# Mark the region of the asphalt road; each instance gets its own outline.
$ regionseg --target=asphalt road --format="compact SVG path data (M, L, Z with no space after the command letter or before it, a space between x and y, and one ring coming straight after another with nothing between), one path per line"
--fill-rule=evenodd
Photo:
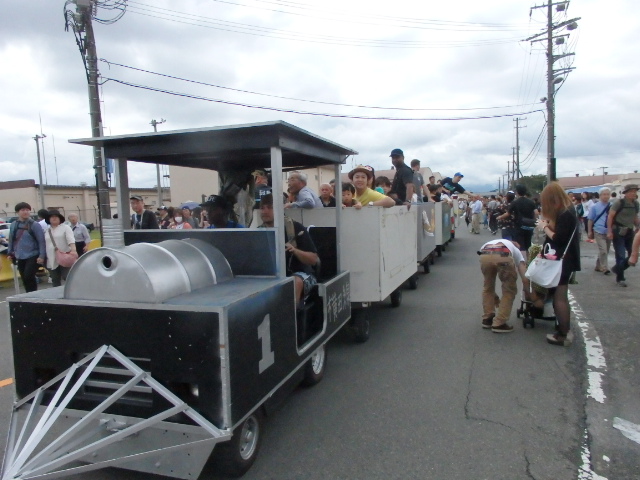
M245 479L506 479L638 479L638 445L611 426L615 417L640 424L638 404L638 336L633 311L637 309L637 274L627 290L619 289L610 278L596 276L589 266L579 278L580 284L571 289L581 314L575 342L569 349L547 345L544 336L554 330L552 322L538 321L535 329L524 330L513 309L511 322L516 328L515 333L498 335L480 327L482 278L475 250L492 236L485 230L473 237L462 228L428 274L421 276L417 291L404 290L402 306L394 310L387 303L371 310L371 338L366 344L353 344L348 335L340 333L329 345L327 372L322 382L313 388L296 390L275 414L268 418L260 455ZM605 401L593 399L582 332L589 336L597 330L605 346L606 372L601 369ZM4 307L0 318L0 380L11 377L7 313ZM110 469L75 477L81 479L149 479L155 476ZM7 430L12 388L0 388L0 433L3 442ZM213 468L207 465L201 479L216 477ZM588 453L592 453L593 469L605 477L593 474ZM615 299L614 307L607 307L610 297Z

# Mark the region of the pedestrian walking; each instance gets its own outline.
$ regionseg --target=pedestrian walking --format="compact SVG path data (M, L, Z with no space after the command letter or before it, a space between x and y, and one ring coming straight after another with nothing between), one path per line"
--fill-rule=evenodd
M133 229L160 229L156 215L151 211L146 209L143 198L138 195L132 195L130 198L130 202L131 208L134 212L131 217L131 225Z
M553 345L568 346L572 343L572 335L570 331L570 307L568 297L568 286L571 275L581 269L580 262L580 245L578 235L579 221L571 200L562 188L557 182L551 182L545 187L540 196L543 218L539 219L537 225L546 235L543 251L547 244L559 255L566 251L562 259L562 270L560 280L557 287L549 289L548 295L553 298L553 305L557 322L557 333L547 335L547 342Z
M604 273L609 276L610 272L608 265L608 256L611 246L611 239L607 238L607 227L608 213L611 207L610 201L610 188L603 187L599 192L599 201L589 208L588 221L588 239L594 240L598 248L598 256L595 267L595 271Z
M90 235L87 228L84 224L80 223L78 215L74 213L70 213L68 216L68 221L69 219L71 229L74 237L76 250L78 256L82 256L87 250L89 244L91 240Z
M44 235L45 240L47 260L46 264L51 278L53 287L61 286L66 279L71 267L63 266L58 263L58 258L55 251L70 253L77 258L76 244L73 231L69 225L65 224L65 218L58 210L52 210L49 214L47 221L50 227Z
M472 226L471 233L480 234L480 224L483 206L483 203L480 196L476 196L474 201L471 205L472 222Z
M626 258L631 255L635 229L639 226L640 222L638 215L640 208L637 198L637 193L640 187L636 184L627 184L622 191L623 196L612 205L608 215L607 228L607 238L613 241L616 263L612 268L611 271L616 274L616 281L618 286L627 287L624 271L630 266Z
M526 196L527 192L526 186L522 184L518 184L515 188L516 192L516 199L509 204L508 212L513 218L515 226L514 231L514 239L519 245L522 252L527 252L531 245L531 242L537 218L539 213L534 202Z
M36 273L39 267L44 265L46 257L46 250L44 233L40 224L31 218L31 206L25 202L20 202L14 207L18 217L10 226L9 243L7 254L8 258L16 264L26 292L37 291L37 286Z

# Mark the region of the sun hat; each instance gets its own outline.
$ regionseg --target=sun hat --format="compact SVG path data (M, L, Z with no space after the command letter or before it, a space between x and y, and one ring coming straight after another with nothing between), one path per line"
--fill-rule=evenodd
M361 165L357 165L353 170L348 173L348 177L352 180L355 173L360 172L364 173L366 174L368 178L373 178L373 172L371 167L369 166Z
M640 187L636 184L626 184L622 192L622 194L624 194L631 190L640 190Z
M45 222L48 224L50 224L50 220L52 216L57 216L60 220L60 222L61 224L65 222L65 217L57 210L50 210L47 218L45 218Z

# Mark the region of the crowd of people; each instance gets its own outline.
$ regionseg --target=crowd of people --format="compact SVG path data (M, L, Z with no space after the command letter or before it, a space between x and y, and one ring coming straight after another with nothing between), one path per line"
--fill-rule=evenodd
M295 171L288 174L286 191L280 195L272 191L267 171L254 170L255 206L262 222L259 227L272 227L274 223L273 203L279 197L285 209L304 209L336 207L360 209L368 207L388 207L429 202L451 202L455 195L468 194L459 200L459 209L472 234L479 234L482 227L500 237L484 243L479 252L484 277L482 326L496 333L508 333L514 329L507 322L517 290L516 282L519 274L525 286L525 296L538 308L542 300L530 291L525 272L533 240L563 258L562 272L558 285L547 292L547 300L551 299L557 320L557 332L546 337L550 344L568 346L571 342L569 314L568 285L573 273L580 270L580 241L594 242L598 248L595 270L606 275L615 274L616 284L626 288L625 269L637 265L640 243L638 185L628 184L617 199L607 187L596 193L567 194L555 181L547 185L538 197L531 197L524 185L516 185L514 191L482 197L467 192L459 183L464 176L460 173L436 181L432 175L426 183L420 171L420 161L415 159L406 165L402 149L392 149L390 157L396 171L393 179L377 175L370 165L358 165L348 173L349 182L343 182L339 198L335 191L335 181L320 184L318 194L308 186L306 173ZM47 267L54 287L61 285L70 269L58 264L56 251L69 252L79 256L86 252L90 239L88 231L75 214L69 214L69 222L59 211L39 210L38 221L31 219L31 206L23 201L14 207L19 218L12 223L9 235L8 255L17 264L26 292L37 290L36 270ZM222 195L211 195L202 203L186 202L177 207L160 206L155 213L147 209L141 196L131 195L131 229L193 229L246 228L234 211L234 203ZM285 218L285 243L287 275L295 277L296 298L301 304L315 284L314 267L318 261L317 251L306 229L299 223ZM495 290L496 277L502 282L502 297L499 301ZM609 268L608 255L613 244L616 264Z
M507 323L517 289L516 282L519 273L522 279L524 296L537 309L541 309L545 300L552 302L557 324L556 332L547 336L547 341L554 345L570 346L572 339L570 328L570 308L568 298L568 286L575 272L581 271L580 252L581 234L586 233L585 241L596 244L599 250L594 269L606 275L615 274L617 286L626 287L625 270L637 264L640 245L640 205L638 201L639 186L635 184L624 185L621 198L614 198L610 189L605 187L594 193L567 194L557 182L551 182L542 191L539 198L528 198L525 185L517 185L514 192L510 192L504 197L498 195L482 198L472 195L465 214L472 233L480 233L480 222L494 234L500 229L502 238L485 243L480 250L482 272L484 276L482 326L499 334L514 330ZM532 238L536 233L540 236L537 241L543 256L549 259L562 259L562 268L557 286L548 289L544 298L531 289L525 276L526 264L534 257L531 253ZM495 291L496 277L502 282L502 297L499 301ZM615 264L609 270L608 257L612 244L615 252Z

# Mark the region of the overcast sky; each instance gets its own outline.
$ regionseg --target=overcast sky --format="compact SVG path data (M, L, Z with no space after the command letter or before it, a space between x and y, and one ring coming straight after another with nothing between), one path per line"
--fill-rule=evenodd
M328 0L129 0L126 14L113 25L94 23L98 56L112 63L100 62L103 123L108 136L152 131L150 120L167 119L158 129L167 130L283 120L360 152L355 162L388 169L390 149L403 148L407 161L414 158L446 177L458 171L465 174L464 187L475 190L495 189L515 146L515 114L521 113L520 150L523 175L546 173L546 141L544 109L546 60L541 43L520 42L545 28L546 9L529 10L536 3L526 0L459 0L455 2ZM64 31L63 0L3 0L3 14L0 18L0 163L3 180L38 179L35 135L43 132L47 184L94 183L91 148L68 144L67 139L91 136L85 72L73 33ZM589 175L595 172L624 173L639 169L640 137L637 132L640 107L640 68L637 63L637 33L640 29L640 2L629 0L572 0L567 12L555 14L557 22L579 16L578 26L555 53L576 52L555 65L576 67L556 94L556 149L558 176ZM288 113L199 100L124 85L116 80L208 99L332 115L448 120L372 120ZM130 166L131 186L150 187L156 184L154 166ZM188 82L121 67L114 63L198 82ZM113 19L116 11L98 8L97 18ZM451 119L504 115L498 118L467 120Z

